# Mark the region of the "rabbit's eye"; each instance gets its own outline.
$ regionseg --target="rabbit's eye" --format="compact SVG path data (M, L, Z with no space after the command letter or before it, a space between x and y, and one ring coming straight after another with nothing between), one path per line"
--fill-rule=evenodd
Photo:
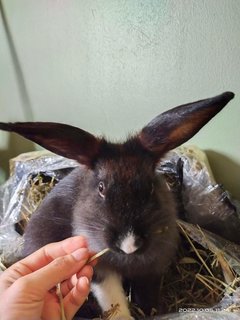
M103 182L101 182L103 181L99 182L98 187L99 195L103 198L105 198L105 186Z

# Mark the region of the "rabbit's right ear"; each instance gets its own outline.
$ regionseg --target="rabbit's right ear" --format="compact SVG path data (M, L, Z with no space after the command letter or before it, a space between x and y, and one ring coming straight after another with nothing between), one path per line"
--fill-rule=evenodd
M91 167L99 151L102 140L97 138L93 135L79 128L64 124L49 122L18 122L16 123L0 123L0 129L17 133L30 140L55 153L68 158L77 160L80 163Z
M143 146L154 154L157 159L158 159L166 152L180 145L190 139L194 135L212 118L235 96L232 92L226 92L215 97L191 103L179 106L169 110L161 114L155 118L146 126L142 130L138 136L138 138Z

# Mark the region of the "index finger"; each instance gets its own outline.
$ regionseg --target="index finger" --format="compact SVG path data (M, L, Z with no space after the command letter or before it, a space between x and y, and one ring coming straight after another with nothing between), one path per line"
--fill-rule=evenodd
M87 242L85 238L81 236L76 236L74 237L68 238L62 241L49 244L41 248L13 265L8 269L4 272L9 272L14 270L19 276L23 276L35 271L45 266L57 258L71 253L80 248L87 248Z

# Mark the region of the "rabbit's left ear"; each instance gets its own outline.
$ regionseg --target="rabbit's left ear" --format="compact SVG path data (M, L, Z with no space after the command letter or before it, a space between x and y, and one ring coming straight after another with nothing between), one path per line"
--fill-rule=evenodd
M154 154L158 159L166 152L180 145L188 140L193 136L212 118L235 96L232 92L226 92L215 97L179 106L169 110L161 114L155 118L146 126L142 130L139 134L138 137L142 145Z

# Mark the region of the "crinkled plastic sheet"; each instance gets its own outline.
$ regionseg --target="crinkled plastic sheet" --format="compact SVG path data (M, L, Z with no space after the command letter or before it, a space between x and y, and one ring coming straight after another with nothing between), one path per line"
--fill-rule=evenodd
M191 223L200 225L203 228L211 231L233 242L240 244L240 238L239 234L240 228L240 207L238 202L231 199L227 191L223 189L222 185L217 184L212 173L206 156L204 152L194 146L187 147L183 146L176 149L168 153L166 157L162 160L158 168L158 172L165 175L170 189L174 191L178 200L179 212L182 219Z
M1 261L8 265L13 263L21 257L21 254L23 242L23 238L15 229L16 224L22 219L22 212L26 195L26 190L28 189L30 177L38 174L42 172L51 177L55 177L58 181L68 172L67 168L72 168L77 166L76 162L47 152L34 152L32 153L24 154L11 161L11 166L15 166L11 170L12 174L7 182L0 187L0 253Z
M179 225L188 232L189 237L214 253L222 252L230 265L240 277L240 246L235 243L240 243L239 230L240 232L239 204L231 200L227 192L219 185L215 181L204 153L195 147L180 147L168 153L158 166L157 173L165 176L168 186L175 194L178 201L178 208L180 215ZM14 171L9 179L0 189L0 255L8 265L21 257L22 237L15 229L15 225L19 222L26 195L25 191L28 187L30 177L41 172L48 176L53 177L59 180L68 173L69 169L77 166L76 162L59 156L47 153L30 153L16 158L13 162L15 166ZM234 320L240 318L240 289L233 294L229 294L228 290L220 303L213 308L200 310L184 309L175 314L153 317L155 319L168 320L172 319L185 320L195 319L199 320L216 319L225 319ZM196 224L208 230L203 232ZM225 311L235 309L235 313ZM226 239L237 242L231 242Z

